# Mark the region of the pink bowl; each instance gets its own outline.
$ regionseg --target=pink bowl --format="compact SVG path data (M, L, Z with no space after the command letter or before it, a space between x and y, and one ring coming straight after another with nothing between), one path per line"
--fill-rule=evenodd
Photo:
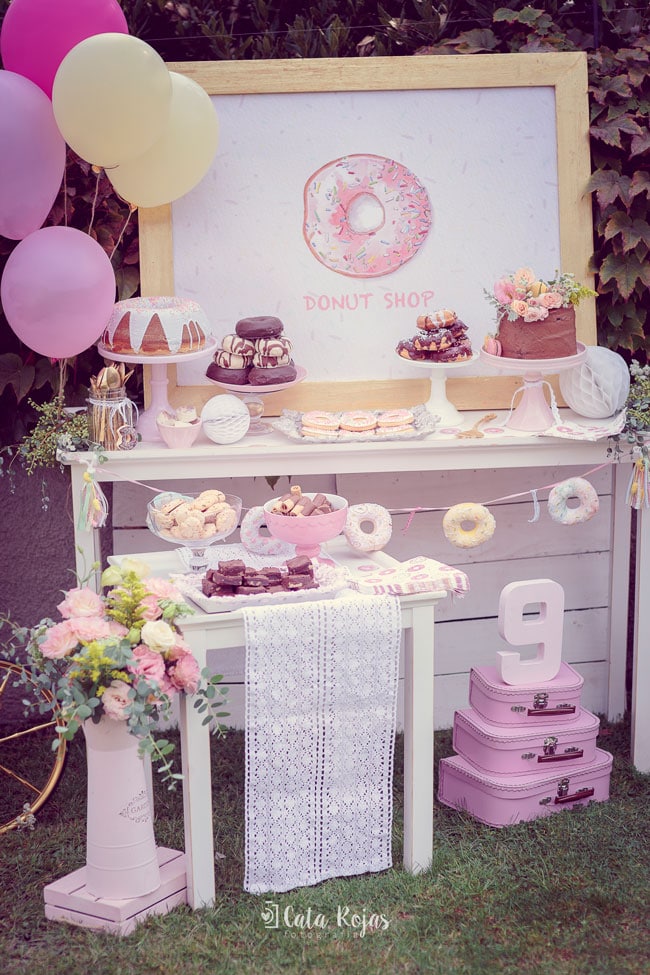
M344 528L347 519L348 505L347 500L339 496L328 494L326 495L334 510L330 513L305 517L295 517L273 513L272 509L279 499L273 499L264 505L265 519L269 533L274 537L296 546L296 554L313 558L319 556L320 544L338 536ZM313 499L314 494L305 493L305 497Z
M197 438L202 427L201 420L197 421L188 426L183 427L177 426L167 426L157 422L157 427L161 437L168 447L172 448L187 448L193 445Z

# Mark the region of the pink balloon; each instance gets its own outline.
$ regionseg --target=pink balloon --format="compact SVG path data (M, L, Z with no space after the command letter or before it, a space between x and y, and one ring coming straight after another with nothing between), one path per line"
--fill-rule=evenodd
M65 166L66 146L55 120L51 102L38 86L26 78L13 72L0 70L0 207L0 235L15 240L20 240L41 227L51 209L60 188Z
M56 72L60 64L69 51L84 39L105 32L129 34L126 19L117 0L12 0L6 11L0 34L0 54L5 68L25 76L34 82L50 97Z
M65 358L77 355L97 341L113 309L116 287L114 272L107 254L93 238L77 229L57 226L43 228L29 235L16 246L6 263L0 286L0 297L7 321L20 340L35 352L54 358Z

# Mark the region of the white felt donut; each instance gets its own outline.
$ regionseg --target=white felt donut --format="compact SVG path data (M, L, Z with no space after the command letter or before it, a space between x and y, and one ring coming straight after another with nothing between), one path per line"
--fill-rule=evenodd
M388 511L378 504L365 503L350 506L343 532L350 546L356 550L364 552L378 551L384 547L390 539L392 532L392 520ZM362 526L369 523L371 527L371 531L366 531Z
M550 491L548 499L548 511L550 516L555 522L565 525L573 525L587 521L599 510L599 498L593 486L585 479L577 477L567 480L557 485ZM567 502L571 497L576 497L580 503L575 507L568 507Z
M310 176L305 186L304 197L305 209L303 229L304 238L314 257L328 268L343 275L360 278L370 278L394 272L416 254L428 235L431 225L431 203L425 187L415 175L402 164L387 157L370 154L353 154L331 161Z
M249 552L260 555L291 557L295 552L295 547L279 539L269 536L265 536L260 533L260 527L266 523L266 515L262 506L256 506L248 510L241 522L240 531L240 538L243 545Z
M444 534L448 541L460 548L471 548L482 544L487 541L493 536L496 525L495 519L489 510L483 505L475 503L462 503L453 506L444 514L442 525ZM469 523L470 527L466 527Z

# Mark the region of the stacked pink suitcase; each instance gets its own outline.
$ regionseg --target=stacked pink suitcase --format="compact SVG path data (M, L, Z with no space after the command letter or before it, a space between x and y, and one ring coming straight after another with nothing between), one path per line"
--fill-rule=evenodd
M499 827L552 814L574 806L608 800L612 755L595 747L600 719L579 706L583 679L573 668L563 662L556 676L540 685L524 684L514 686L503 682L496 667L486 666L472 669L470 675L470 708L454 713L453 746L458 755L440 760L438 798L442 803L467 812L483 823Z

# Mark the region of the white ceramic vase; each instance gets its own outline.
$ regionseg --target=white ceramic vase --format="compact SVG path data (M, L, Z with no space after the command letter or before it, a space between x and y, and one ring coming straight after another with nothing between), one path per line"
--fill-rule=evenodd
M127 723L103 717L97 724L88 719L83 726L86 744L88 778L86 884L89 893L101 899L128 899L143 896L157 889L161 882L153 826L153 817L144 762L138 754L138 739L129 733Z

